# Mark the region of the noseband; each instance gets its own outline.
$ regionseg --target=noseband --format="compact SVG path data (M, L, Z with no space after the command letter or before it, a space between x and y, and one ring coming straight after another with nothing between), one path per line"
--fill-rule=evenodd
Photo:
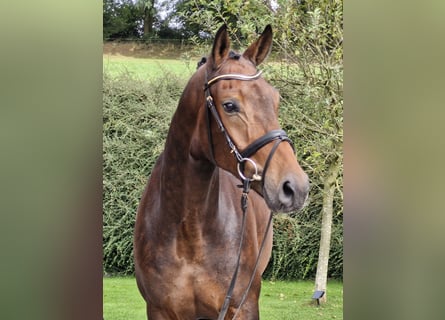
M270 131L256 140L246 147L243 151L239 151L235 144L228 133L221 119L214 103L214 100L210 92L210 87L215 83L222 80L233 80L250 81L258 79L261 75L262 71L258 71L255 75L229 74L225 74L213 77L209 80L207 80L204 88L206 101L208 135L210 148L210 152L212 159L215 164L212 134L210 124L212 115L220 130L224 135L226 141L232 153L234 154L237 161L237 165L238 173L243 183L255 181L261 181L263 188L266 172L270 162L279 144L284 141L287 141L291 146L294 149L292 142L284 130L279 129ZM264 165L263 170L261 175L259 174L257 165L250 157L256 153L260 149L271 142L276 140L276 141ZM254 167L255 173L249 178L245 176L244 171L245 163L248 162Z
M212 134L210 125L212 115L220 130L223 134L231 152L236 156L238 173L243 183L242 185L243 191L241 199L241 205L243 213L241 227L241 237L238 249L237 263L231 281L217 320L223 320L228 310L240 266L241 251L243 244L247 206L247 195L250 189L250 183L253 181L261 181L263 189L266 172L270 162L280 143L286 140L294 150L292 142L284 130L272 130L268 132L248 145L243 151L239 151L225 128L214 103L214 100L210 92L210 87L218 81L227 80L253 81L260 77L262 71L258 71L255 75L229 74L225 74L213 77L208 81L206 73L206 83L204 88L207 108L207 125L211 159L215 164ZM240 309L246 298L252 284L256 270L258 266L260 257L265 245L267 234L270 228L272 219L272 213L271 211L266 229L247 288L246 288L234 315L232 319L235 319ZM260 176L257 165L250 157L263 147L272 141L276 141L271 150L267 158ZM254 167L255 173L249 178L244 175L244 168L247 161Z

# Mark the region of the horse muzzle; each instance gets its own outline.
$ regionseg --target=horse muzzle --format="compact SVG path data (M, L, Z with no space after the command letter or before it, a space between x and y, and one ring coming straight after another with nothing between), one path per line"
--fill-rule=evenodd
M288 175L283 179L277 183L269 180L264 183L263 192L263 196L269 208L274 212L280 212L285 213L299 210L304 207L307 203L309 191L309 183L308 176L303 172L299 175L294 174L292 175Z

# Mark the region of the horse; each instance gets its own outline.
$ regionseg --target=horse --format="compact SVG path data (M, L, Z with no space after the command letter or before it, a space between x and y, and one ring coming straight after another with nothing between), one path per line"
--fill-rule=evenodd
M134 260L137 286L146 303L147 318L151 320L170 319L259 319L259 299L262 275L270 258L272 247L272 226L270 222L273 213L300 210L307 200L309 187L308 177L298 163L292 143L278 123L279 93L261 75L257 68L270 53L272 42L272 27L268 25L259 37L241 54L231 50L227 27L223 25L216 33L210 55L203 59L185 87L171 121L164 149L154 166L138 207L134 233Z

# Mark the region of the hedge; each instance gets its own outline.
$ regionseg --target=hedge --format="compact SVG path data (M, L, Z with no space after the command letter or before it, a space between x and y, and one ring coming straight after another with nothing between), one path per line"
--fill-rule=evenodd
M141 194L154 163L162 150L171 118L187 80L167 73L150 80L138 80L126 75L111 78L105 72L103 82L103 269L106 274L130 275L134 273L132 245L135 216ZM315 277L320 231L321 215L320 188L312 185L311 194L312 202L300 212L289 215L276 215L274 219L274 233L272 257L264 275L267 279L308 279ZM342 203L336 203L337 214L334 216L328 277L342 278L343 258ZM287 100L283 108L280 117L284 118L294 109L288 106L295 102ZM297 140L297 130L287 132L293 140Z

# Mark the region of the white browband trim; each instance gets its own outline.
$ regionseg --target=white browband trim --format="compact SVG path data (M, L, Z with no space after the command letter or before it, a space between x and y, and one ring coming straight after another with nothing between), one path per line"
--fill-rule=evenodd
M213 83L217 81L222 79L229 80L240 80L245 81L257 79L262 73L262 72L260 69L256 74L252 75L232 74L225 74L217 76L211 79L207 82L207 86L209 86Z

